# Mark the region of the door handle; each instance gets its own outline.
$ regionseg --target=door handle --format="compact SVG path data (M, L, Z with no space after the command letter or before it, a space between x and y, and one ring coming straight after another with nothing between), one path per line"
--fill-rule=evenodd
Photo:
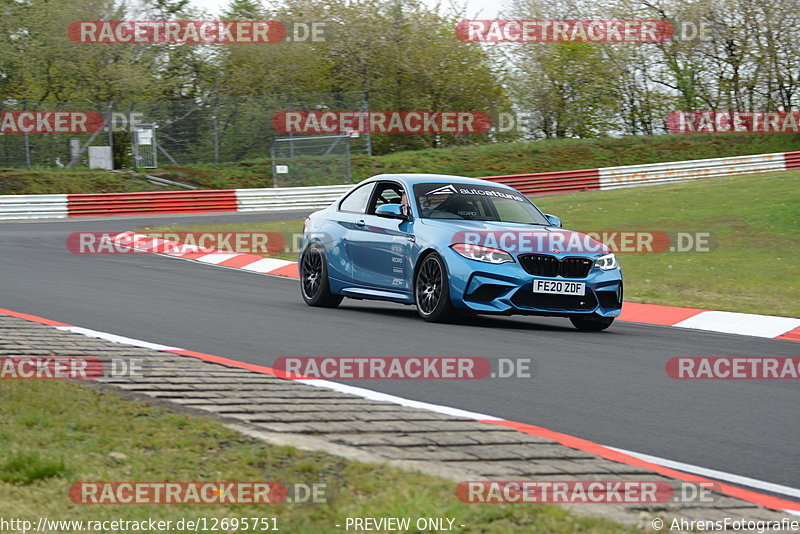
M360 227L364 227L365 226L365 222L364 220L360 220L355 223L355 224Z
M406 239L411 242L415 242L416 240L415 236L413 235L408 235L407 234Z

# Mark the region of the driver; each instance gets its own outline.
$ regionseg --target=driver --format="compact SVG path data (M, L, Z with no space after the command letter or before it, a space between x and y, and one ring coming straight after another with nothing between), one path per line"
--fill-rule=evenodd
M404 214L408 217L411 217L411 208L409 202L408 197L405 191L402 192L402 193L400 202L402 206L402 210Z

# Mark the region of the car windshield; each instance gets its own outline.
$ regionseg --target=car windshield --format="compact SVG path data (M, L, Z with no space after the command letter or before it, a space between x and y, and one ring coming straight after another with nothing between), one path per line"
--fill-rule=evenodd
M470 184L426 183L414 185L414 193L421 218L492 221L540 225L549 225L548 219L525 197L516 191L505 188Z

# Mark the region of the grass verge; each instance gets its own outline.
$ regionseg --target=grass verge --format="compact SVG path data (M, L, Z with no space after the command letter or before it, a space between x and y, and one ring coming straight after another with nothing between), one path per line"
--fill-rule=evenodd
M35 194L70 194L157 191L172 190L176 188L152 184L133 172L80 169L61 169L39 168L30 170L8 169L0 169L0 195Z
M36 522L41 516L53 520L174 520L182 519L275 517L280 531L288 533L335 533L343 530L334 526L348 517L449 517L468 527L458 531L468 533L541 533L563 534L582 533L613 534L639 532L606 520L577 516L553 505L531 505L463 504L455 498L455 482L384 466L356 463L318 452L303 452L290 447L271 446L231 431L214 419L172 412L162 407L65 382L0 380L0 421L0 508L5 519L19 518ZM326 504L230 505L161 505L78 505L67 498L70 484L81 481L167 481L190 482L217 481L261 481L325 483L328 499Z
M369 157L354 155L351 160L352 178L357 182L375 174L397 172L416 172L454 174L474 177L494 175L518 174L579 169L790 151L800 149L800 135L746 134L699 134L685 135L634 136L617 138L573 139L553 139L528 142L497 143L399 152ZM0 194L80 193L153 190L155 186L141 180L121 178L105 171L36 169L31 171L0 169ZM159 169L148 170L148 174L207 189L268 187L272 185L271 161L266 157L233 163L205 164L187 162ZM304 157L293 159L289 165L290 174L282 175L278 186L344 184L344 163L341 157Z
M710 232L714 246L710 252L667 252L659 254L622 254L618 256L625 276L625 297L628 301L703 308L739 312L800 317L800 263L796 260L800 249L800 190L797 186L800 170L703 180L686 183L536 198L536 202L544 211L562 216L565 227L581 231L601 230L650 230L668 232Z
M544 172L734 156L752 154L793 151L800 149L800 135L743 134L727 135L708 134L704 135L690 135L631 136L620 138L572 139L553 139L528 142L497 143L399 152L371 157L354 155L351 159L352 178L356 182L380 173L411 172L453 174L473 177ZM271 163L269 159L256 159L235 163L186 165L158 170L152 174L176 181L192 183L213 188L232 188L265 187L271 185ZM342 158L303 157L289 161L289 174L281 175L279 186L343 184L344 171Z
M687 183L542 197L533 199L544 211L562 217L566 228L582 231L616 231L709 232L714 246L710 252L668 252L657 254L623 254L619 256L625 279L625 297L627 301L796 317L800 317L800 265L796 259L800 249L800 237L796 234L800 225L800 170L693 181ZM301 232L302 220L219 225L153 227L152 231L214 231ZM283 253L275 257L294 260L297 255Z

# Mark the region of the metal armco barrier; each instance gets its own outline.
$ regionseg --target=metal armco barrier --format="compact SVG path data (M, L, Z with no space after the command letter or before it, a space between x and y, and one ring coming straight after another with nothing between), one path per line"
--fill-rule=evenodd
M224 190L62 195L16 195L0 196L0 219L27 219L152 214L169 214L215 212L251 212L325 207L349 190L351 185ZM615 167L529 174L484 177L488 181L510 185L530 196L572 192L601 190L686 181L704 178L792 169L800 169L800 151L791 152Z
M49 195L10 195L0 196L0 220L5 219L27 219L50 218L64 218L68 216L67 201L67 195L63 194L53 194Z
M673 183L703 178L786 170L784 153L685 161L679 162L603 168L599 169L600 181L600 190L611 189L663 183Z
M788 152L686 161L636 165L572 171L486 177L484 179L509 185L530 196L572 192L614 189L617 188L680 182L697 179L751 173L777 171L800 167L800 152Z
M522 175L511 175L486 177L482 179L512 186L526 195L537 195L600 190L599 169L584 169L571 171L551 172Z
M299 187L252 189L240 189L235 191L238 203L238 211L261 211L284 210L294 208L301 209L326 207L352 188L354 185L337 185L333 186Z
M77 194L67 195L69 217L100 216L152 214L202 213L207 212L226 212L237 211L237 202L235 190L212 190L208 191L183 191L95 194Z
M800 168L800 151L796 151L794 152L790 152L784 153L785 159L785 165L786 169L791 169Z

